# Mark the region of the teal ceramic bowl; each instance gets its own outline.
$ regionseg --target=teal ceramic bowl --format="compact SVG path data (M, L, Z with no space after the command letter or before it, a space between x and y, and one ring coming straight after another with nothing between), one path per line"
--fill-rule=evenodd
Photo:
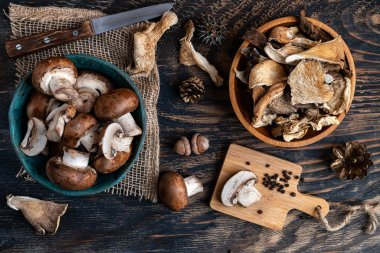
M132 114L136 122L142 129L142 135L134 138L132 152L130 158L125 165L113 173L109 174L102 174L98 173L98 177L95 185L88 189L77 191L63 189L51 182L47 177L45 171L45 167L48 157L41 155L30 157L25 155L21 150L19 146L27 130L27 124L26 105L32 93L33 89L31 81L31 74L27 75L18 85L12 100L9 111L9 118L11 141L14 149L22 164L26 170L37 182L54 191L69 196L77 196L90 195L102 192L120 182L125 175L129 172L133 164L136 160L143 146L144 140L146 133L146 114L143 101L140 93L135 84L126 73L111 63L95 57L87 55L67 55L66 57L73 61L78 70L89 70L101 73L108 77L113 83L114 88L128 88L133 90L137 95L140 102L139 106Z

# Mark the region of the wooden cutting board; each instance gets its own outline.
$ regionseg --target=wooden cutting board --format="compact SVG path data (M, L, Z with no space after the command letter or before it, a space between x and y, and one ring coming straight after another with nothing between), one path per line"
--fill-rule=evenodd
M220 212L266 227L277 230L282 229L285 223L286 216L290 210L297 209L312 216L317 217L315 209L317 206L321 206L324 217L329 211L329 205L324 199L317 197L300 193L297 189L300 176L302 171L302 167L294 163L272 156L240 146L235 144L231 144L228 151L215 188L210 204L211 208ZM232 207L224 206L221 201L221 193L224 185L229 178L241 170L249 170L256 174L258 181L255 186L262 195L261 200L246 208L237 205ZM288 181L289 187L285 187L285 193L278 192L276 189L271 190L263 185L263 178L266 172L271 176L276 173L282 176L283 170L291 171L291 179ZM295 197L290 194L295 192Z

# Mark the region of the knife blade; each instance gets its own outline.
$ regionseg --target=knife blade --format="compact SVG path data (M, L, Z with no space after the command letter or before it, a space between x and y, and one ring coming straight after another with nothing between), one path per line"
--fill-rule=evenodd
M56 31L50 31L34 35L23 37L5 42L6 51L9 57L14 57L28 54L71 42L116 29L129 25L150 19L160 16L165 12L171 9L174 3L165 3L141 8L124 12L93 19L83 22L81 26L75 29Z

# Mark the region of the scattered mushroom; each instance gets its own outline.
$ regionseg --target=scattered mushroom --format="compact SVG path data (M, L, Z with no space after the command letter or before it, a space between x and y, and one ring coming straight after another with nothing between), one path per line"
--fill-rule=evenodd
M178 18L174 12L168 11L163 14L163 15L160 21L156 23L151 22L147 29L141 32L136 32L134 35L134 67L130 66L129 65L128 69L131 75L148 77L151 72L155 63L155 54L157 43L166 30L167 30L178 22Z
M255 186L257 179L256 175L252 172L243 170L230 177L223 187L221 195L221 199L222 203L226 206L233 206L238 203L244 207L248 207L260 200L262 196Z
M223 78L219 76L217 69L212 65L208 61L205 57L195 50L191 42L195 29L193 22L190 19L185 26L186 33L184 37L180 40L181 46L180 48L179 59L180 64L187 66L197 65L203 70L209 74L212 80L217 86L221 86L223 83Z
M32 74L32 82L37 91L49 95L53 95L57 99L63 101L69 101L78 97L78 93L73 87L76 81L77 74L77 70L73 62L67 58L63 57L52 57L39 62L36 66Z
M28 126L26 134L23 140L20 145L21 150L27 155L30 156L34 156L40 154L44 149L47 144L46 132L46 128L43 122L37 118L31 118L28 122Z
M174 149L177 154L182 155L189 156L191 153L191 146L189 141L187 137L183 136L182 136L180 140L178 140L175 144Z
M195 176L192 176L184 178L177 172L165 172L160 178L158 187L158 191L159 197L163 204L173 211L179 211L185 208L188 204L188 198L198 193L203 191L203 186L199 179Z
M89 153L85 153L72 149L64 147L64 153L63 157L56 156L49 159L46 165L46 173L49 179L55 184L64 189L73 190L84 190L89 188L94 185L97 177L97 173L92 167L88 166L89 160Z
M197 133L193 135L191 142L191 146L193 153L199 155L205 152L209 147L209 141L206 136L201 135L198 133Z
M49 201L40 200L38 199L25 196L14 196L10 194L6 198L8 206L14 210L21 211L27 221L34 227L35 231L38 235L44 235L45 233L54 234L56 233L59 227L60 223L60 219L65 213L67 209L68 205L66 204L60 204Z

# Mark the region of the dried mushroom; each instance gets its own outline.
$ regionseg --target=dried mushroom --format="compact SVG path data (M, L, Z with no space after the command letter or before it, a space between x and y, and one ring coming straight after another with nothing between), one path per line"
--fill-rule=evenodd
M249 30L243 35L243 39L247 40L248 41L256 48L263 50L268 41L265 35L253 28Z
M166 30L167 30L178 22L178 18L176 14L169 11L164 13L160 21L156 23L151 23L145 31L134 33L134 66L129 66L128 69L132 76L140 76L147 77L151 72L155 63L155 55L157 43Z
M21 211L27 221L33 226L35 230L38 235L44 235L46 232L50 234L55 234L60 224L60 220L61 216L65 214L68 206L67 204L60 204L49 201L40 200L38 199L25 196L14 196L10 194L6 197L7 201L7 205L12 209Z
M339 79L332 82L331 85L333 87L334 93L333 97L330 100L323 104L323 109L327 112L333 115L338 115L343 112L348 110L350 103L349 104L351 93L351 81L350 79L345 77L346 78Z
M301 61L296 67L290 74L288 79L288 83L291 89L291 102L293 105L297 104L324 103L328 101L333 97L334 93L333 89L328 85L324 83L324 75L321 63L316 61Z
M277 114L289 114L297 112L297 109L291 104L290 99L290 93L288 97L288 95L284 93L283 95L271 101L268 106L271 111Z
M306 11L304 10L303 9L300 13L300 18L299 27L302 32L308 37L313 40L317 41L321 40L323 41L327 41L331 39L331 36L326 32L322 29L314 25L306 18Z
M185 36L180 41L181 45L180 49L179 60L180 64L187 66L197 65L203 70L209 74L212 80L217 86L221 86L223 83L223 78L219 75L217 70L214 66L209 63L207 59L195 50L191 42L195 29L193 22L191 20L186 23L185 28L186 32Z
M272 29L269 35L269 41L275 41L282 44L286 44L290 42L292 39L296 38L296 35L295 34L299 31L298 27L291 27L279 26Z
M268 60L263 60L261 61L253 67L250 73L248 85L250 89L251 89L257 86L270 86L278 83L283 81L287 79L287 76L284 69L282 65L270 59L266 59Z
M290 43L278 49L276 49L272 46L273 45L269 43L265 46L264 50L266 54L267 54L269 58L281 64L286 64L285 60L287 56L299 53L304 51L304 49L300 47L294 45Z

